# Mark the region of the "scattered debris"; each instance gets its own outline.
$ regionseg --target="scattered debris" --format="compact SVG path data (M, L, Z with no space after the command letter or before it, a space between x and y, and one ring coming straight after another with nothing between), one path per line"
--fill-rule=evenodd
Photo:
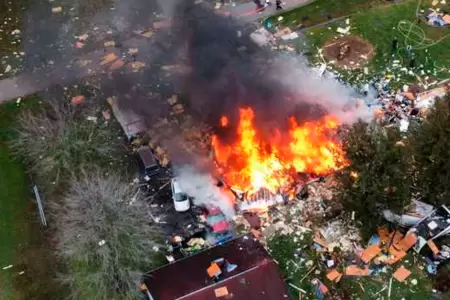
M118 59L117 60L113 62L110 66L110 70L116 70L122 68L125 64L124 60Z
M411 275L411 272L407 269L405 267L401 266L402 267L399 267L393 275L393 276L397 281L402 282L408 277Z
M215 294L215 295L217 298L224 297L229 295L227 287L220 287L222 288L218 288L214 290Z
M340 279L342 275L342 274L337 271L336 269L332 269L332 270L328 272L327 276L328 280L333 281L334 281L338 282Z
M102 114L105 120L108 120L106 121L110 120L111 116L110 112L109 110L106 110L102 111Z
M104 47L107 48L111 47L115 47L116 44L115 41L111 40L112 41L108 41L104 42Z
M147 65L143 62L136 61L138 62L132 62L131 64L133 71L133 72L137 72L139 71Z
M61 13L62 11L63 10L61 6L57 6L59 7L53 7L52 9L52 13Z
M105 55L102 59L100 63L100 65L103 65L111 63L118 59L117 55L114 53L110 53L106 55Z
M71 103L77 105L83 104L85 101L85 97L82 95L77 95L79 96L75 96L71 98Z

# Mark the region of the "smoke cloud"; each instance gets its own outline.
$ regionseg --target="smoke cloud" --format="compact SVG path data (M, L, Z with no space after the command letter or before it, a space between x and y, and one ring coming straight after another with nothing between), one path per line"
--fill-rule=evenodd
M232 204L225 194L221 191L217 185L217 180L214 179L209 172L203 172L192 166L180 166L174 168L175 174L182 190L192 197L194 204L200 206L209 205L219 207L228 219L232 219L235 214L235 212Z
M219 120L222 115L227 115L231 126L236 125L238 120L238 108L249 106L254 110L256 127L268 135L275 126L283 131L289 124L288 117L295 116L299 122L317 118L327 113L335 114L341 121L350 123L368 117L363 108L358 111L347 109L354 106L351 97L352 91L333 79L320 78L307 65L302 57L277 53L258 46L248 37L246 25L233 18L218 15L209 3L196 4L194 0L155 0L151 1L135 0L126 1L112 0L100 0L98 6L91 7L92 0L63 0L63 14L57 15L51 14L51 6L48 1L37 0L34 8L28 14L25 31L28 36L24 43L28 58L29 69L38 74L45 74L38 69L50 62L64 66L75 58L94 49L102 49L104 40L113 39L118 43L123 43L119 53L127 53L128 48L139 48L138 60L145 63L145 69L139 72L117 71L108 76L100 74L102 91L109 96L115 95L122 110L130 110L142 116L149 126L170 115L170 107L164 100L174 93L179 94L186 107L187 113L193 116L195 122L208 124L219 133L231 138L228 133L218 131ZM181 167L177 172L183 187L199 203L208 203L212 201L218 205L228 204L222 197L209 173L193 167ZM152 23L162 17L158 14L171 14L172 28L156 30L150 39L134 38L134 32L150 28ZM189 72L168 75L163 69L164 65L180 65L189 67ZM181 153L177 136L171 136L165 145L171 153ZM74 49L76 38L86 33L89 37L85 48ZM52 73L55 79L67 77L71 71L62 67L60 77ZM221 207L228 216L232 216L232 207Z
M326 113L332 113L345 122L353 122L362 117L366 117L364 110L354 111L351 95L352 91L333 79L320 78L307 66L303 58L274 52L256 45L248 35L237 33L245 30L243 24L234 19L217 15L208 5L196 5L186 1L177 5L174 16L174 36L186 48L187 61L192 70L182 81L184 83L182 90L188 96L191 109L198 119L216 127L221 116L226 115L233 125L237 123L238 108L249 106L255 111L257 128L269 131L275 127L282 129L288 124L287 119L294 115L300 122L316 118Z

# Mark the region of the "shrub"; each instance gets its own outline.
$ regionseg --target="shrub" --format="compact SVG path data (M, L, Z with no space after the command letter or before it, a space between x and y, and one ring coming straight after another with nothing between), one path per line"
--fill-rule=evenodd
M88 172L82 171L80 175L72 178L68 191L60 203L54 203L52 208L58 228L57 237L58 242L57 251L58 255L71 263L71 272L63 276L64 281L71 287L72 299L135 299L139 279L143 272L149 270L158 261L155 257L153 247L158 247L158 236L155 229L149 223L149 217L146 205L136 188L124 181L121 176L114 174L104 175L98 170Z
M40 109L32 110L25 110L20 114L17 131L12 143L12 148L31 165L31 172L47 182L57 182L65 178L72 173L76 173L80 167L86 168L93 164L95 165L119 162L123 157L125 146L120 138L122 134L109 123L97 121L90 121L85 118L92 112L83 109L71 106L62 102L45 102Z

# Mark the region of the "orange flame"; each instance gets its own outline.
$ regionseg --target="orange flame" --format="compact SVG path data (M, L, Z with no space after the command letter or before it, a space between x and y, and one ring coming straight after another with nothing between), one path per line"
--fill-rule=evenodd
M229 122L227 117L226 116L222 116L220 119L220 125L223 127L227 127Z
M295 118L290 118L290 128L288 136L289 142L282 142L280 130L275 129L270 142L263 141L254 125L255 114L251 108L242 108L238 111L240 116L237 131L237 140L232 144L224 145L216 134L212 138L212 144L216 160L221 168L225 181L233 187L250 193L255 192L264 187L274 193L278 192L292 183L296 172L308 172L323 175L342 168L347 164L343 150L334 137L339 124L333 116L325 116L318 120L309 122L299 125ZM224 124L223 120L227 120L226 125L229 120L225 117L221 117L221 124Z

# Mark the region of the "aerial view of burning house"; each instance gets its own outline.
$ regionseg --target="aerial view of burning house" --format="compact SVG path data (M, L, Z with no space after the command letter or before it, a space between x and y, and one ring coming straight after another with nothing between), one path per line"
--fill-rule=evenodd
M178 299L339 300L381 299L394 300L448 299L450 292L450 175L449 34L446 30L450 7L446 1L418 0L383 1L375 0L312 0L258 1L139 0L90 2L83 0L26 3L15 6L6 0L0 16L0 80L0 299L174 300Z

